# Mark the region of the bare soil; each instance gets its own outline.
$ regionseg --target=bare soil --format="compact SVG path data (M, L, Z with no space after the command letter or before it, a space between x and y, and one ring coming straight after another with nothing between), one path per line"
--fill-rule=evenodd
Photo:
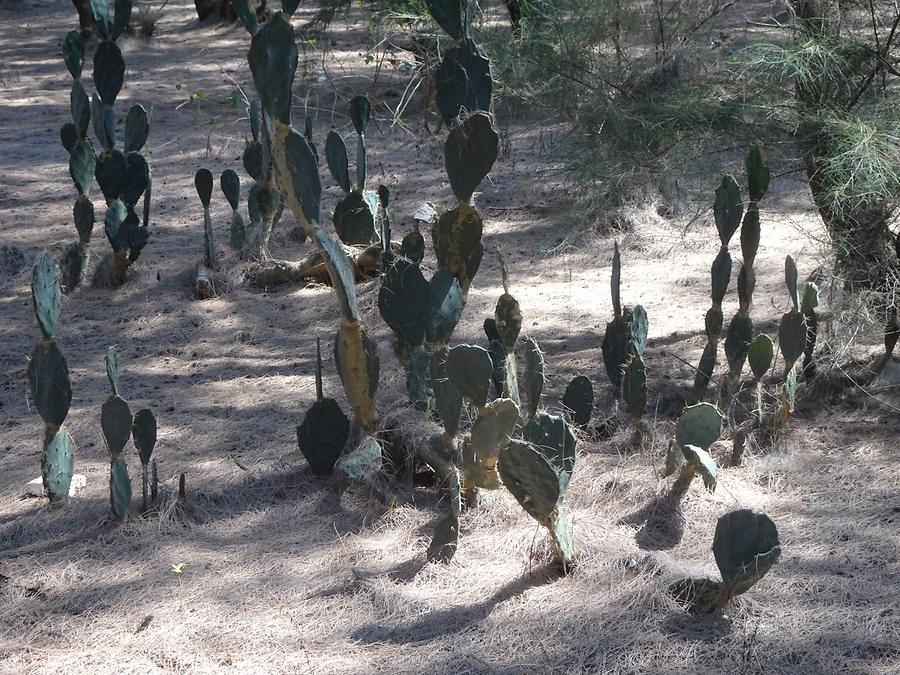
M710 218L658 217L653 203L636 205L622 241L624 302L644 304L650 319L651 429L646 448L635 451L631 432L603 372L599 344L611 311L608 288L612 239L573 230L558 198L568 189L548 164L553 126L510 112L502 122L505 149L479 199L488 251L501 247L511 263L511 290L521 303L527 334L537 338L547 357L546 407L554 412L570 378L589 375L598 393L593 422L605 432L582 439L568 503L574 515L580 565L566 578L549 574L545 532L503 490L488 494L463 517L460 548L451 565L425 564L425 550L442 505L431 487L408 487L390 508L357 485L312 477L296 446L295 426L314 399L315 337L326 345L326 391L345 405L329 349L338 311L329 288L295 285L260 291L242 278L242 264L226 250L229 207L217 189L212 212L231 288L213 301L193 301L189 274L202 255L202 211L192 183L197 168L238 170L248 123L234 92L251 90L245 56L249 38L241 26L195 25L192 2L172 0L150 41L135 35L122 38L128 73L117 111L137 101L153 108L147 155L155 177L151 237L128 284L114 291L82 287L64 299L60 334L76 393L66 424L77 442L76 471L87 476L87 489L62 509L23 495L28 481L38 476L42 423L30 402L23 370L37 332L29 292L30 264L43 249L58 253L76 237L70 211L75 196L57 131L68 119L69 78L61 59L60 40L78 22L72 5L61 0L5 0L0 7L0 568L0 671L12 673L284 672L323 673L896 673L900 668L900 422L895 405L854 388L801 385L800 409L779 442L751 446L745 467L729 466L731 430L714 450L722 468L714 495L693 484L677 510L656 508L672 482L661 478L666 445L705 340L701 331L709 299L709 267L718 246ZM295 109L311 113L320 145L332 124L347 134L346 101L355 93L372 92L378 121L368 135L371 182L388 184L395 195L396 231L401 237L422 200L447 208L452 198L443 170L442 137L423 134L419 96L396 125L388 113L407 83L403 72L366 63L371 37L364 21L340 21L305 54ZM109 394L103 364L107 345L120 347L120 385L133 410L149 405L160 421L158 457L166 507L119 527L108 519L108 456L99 428L100 406ZM694 616L671 600L666 585L681 573L717 575L710 546L717 517L740 506L765 510L778 525L784 556L767 577L720 616ZM819 266L821 230L803 184L780 177L764 203L754 320L771 335L789 302L782 281L784 255L796 257L803 278ZM405 403L403 377L375 303L378 281L360 285L361 306L381 349L383 377L378 399L385 424L411 443L432 428ZM481 326L502 291L497 258L489 253L475 281L455 342L484 341ZM299 260L308 248L288 238L290 218L273 235L275 256ZM187 514L171 506L181 472L187 475ZM322 168L329 212L340 193ZM99 224L95 231L95 258L108 247ZM733 285L724 312L730 317L738 305ZM128 457L133 478L141 475L137 455ZM740 171L740 156L722 168Z

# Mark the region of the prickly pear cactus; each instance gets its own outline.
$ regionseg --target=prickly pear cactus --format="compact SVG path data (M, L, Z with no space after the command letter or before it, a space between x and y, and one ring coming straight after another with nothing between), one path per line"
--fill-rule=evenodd
M49 254L42 252L32 271L32 296L34 312L42 334L42 339L35 344L28 365L27 376L30 392L35 405L45 425L44 441L41 464L44 490L51 502L62 502L68 499L73 469L75 443L62 425L67 416L72 398L72 390L66 360L55 339L55 335L59 320L61 292L59 267Z
M720 437L724 419L721 413L713 404L701 403L686 407L682 412L676 425L675 437L669 446L664 476L672 475L681 468L683 478L689 479L695 475L701 475L707 488L711 491L716 490L717 472L715 461L709 453L710 446Z
M780 558L781 548L777 528L772 520L765 514L747 509L740 509L724 515L718 520L713 541L713 552L729 598L744 593L761 580Z
M306 459L313 473L317 475L330 475L349 438L350 426L349 420L334 399L324 397L322 381L322 365L320 341L317 337L316 362L316 391L317 399L306 413L302 422L297 428L298 446Z
M217 265L215 249L215 245L210 212L210 206L213 187L213 175L208 169L202 168L195 173L195 187L203 207L204 233L204 263L208 268L215 269Z
M142 467L142 509L145 513L150 506L151 500L150 478L149 474L150 460L157 441L157 422L156 418L150 409L142 409L135 414L132 427L132 440L139 454Z
M576 376L569 384L566 389L562 401L563 407L574 425L582 429L586 428L590 421L594 402L594 390L590 379L584 376Z
M610 381L617 389L621 387L623 371L628 360L632 346L630 328L632 316L631 310L623 310L621 303L621 258L618 243L614 241L614 248L611 277L611 294L613 310L613 319L607 324L601 348L605 370Z
M246 227L242 216L239 210L240 202L240 179L237 173L231 169L226 169L220 176L220 187L232 210L229 229L230 235L230 244L232 248L239 251L243 249L246 242Z
M815 310L819 303L819 288L814 282L805 282L801 298L801 311L805 318L807 333L806 343L804 349L804 357L801 370L805 377L810 378L814 376L816 372L815 351L818 333L818 315Z
M109 451L111 460L110 473L110 499L113 516L118 521L125 522L129 517L131 496L131 484L126 461L122 454L132 434L134 420L128 404L118 393L118 355L116 347L110 346L107 351L106 360L106 369L112 392L110 396L101 408L101 429Z
M646 410L647 402L647 375L643 355L647 340L649 324L646 312L641 305L637 305L633 308L627 332L630 343L626 362L623 371L621 397L633 418L639 440L641 436L641 421Z
M779 328L779 347L785 362L785 370L786 374L790 372L799 358L803 355L807 342L807 329L806 318L801 310L797 281L797 267L792 257L787 255L785 263L785 281L792 304L791 310L783 315Z
M534 418L541 406L541 400L544 384L544 357L536 341L530 337L525 337L523 342L525 362L524 379L524 387L526 395L528 418Z

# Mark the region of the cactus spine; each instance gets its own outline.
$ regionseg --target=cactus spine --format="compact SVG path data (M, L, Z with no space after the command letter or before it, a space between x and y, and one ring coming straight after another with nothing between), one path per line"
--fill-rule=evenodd
M63 425L71 403L72 391L66 360L55 339L55 335L60 313L61 296L59 267L49 254L42 253L32 271L32 297L34 310L43 338L35 344L28 366L27 376L32 398L45 426L41 466L42 479L44 490L51 502L63 502L68 499L73 471L75 443Z

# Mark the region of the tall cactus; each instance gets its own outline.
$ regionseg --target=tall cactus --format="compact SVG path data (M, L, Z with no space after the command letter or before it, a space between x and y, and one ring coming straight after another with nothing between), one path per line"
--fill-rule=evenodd
M642 445L643 439L642 420L647 408L647 373L643 358L647 340L649 327L647 313L641 305L637 305L632 309L631 320L628 327L629 347L627 358L623 368L621 397L633 419L638 445Z
M127 462L123 453L133 431L134 421L128 403L119 395L118 380L118 352L116 347L109 346L106 356L106 370L112 393L102 406L101 413L101 429L110 454L110 500L112 513L115 519L124 523L129 517L132 492L131 481L128 471Z
M51 502L65 502L68 498L73 472L75 444L67 430L62 426L70 407L72 391L66 360L55 339L55 335L60 313L61 296L59 267L49 254L42 253L35 265L32 274L32 297L34 310L43 338L35 344L28 366L27 376L32 398L45 426L41 466L42 479L44 490Z

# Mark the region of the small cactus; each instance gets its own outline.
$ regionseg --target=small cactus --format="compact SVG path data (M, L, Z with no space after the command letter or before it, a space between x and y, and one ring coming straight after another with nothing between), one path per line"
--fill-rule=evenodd
M322 365L320 341L317 337L316 352L316 400L306 413L302 422L297 428L298 446L309 464L313 473L317 475L327 475L333 472L335 464L342 453L349 437L350 425L349 420L334 399L324 397L322 381Z
M676 425L675 439L670 443L667 455L666 467L664 475L669 476L681 469L680 483L686 486L695 475L701 476L707 489L711 492L715 490L717 479L717 466L709 451L710 447L721 436L723 416L716 407L708 403L701 403L684 408Z
M146 512L155 499L151 499L150 468L150 462L157 439L157 420L150 409L142 409L135 414L132 427L132 440L138 452L142 467L142 511Z
M102 406L101 413L101 429L111 457L110 474L110 499L112 512L115 519L124 523L128 519L132 494L131 483L126 462L123 453L132 433L134 422L128 403L119 395L118 380L118 355L116 347L110 346L107 351L106 360L106 368L112 394Z

